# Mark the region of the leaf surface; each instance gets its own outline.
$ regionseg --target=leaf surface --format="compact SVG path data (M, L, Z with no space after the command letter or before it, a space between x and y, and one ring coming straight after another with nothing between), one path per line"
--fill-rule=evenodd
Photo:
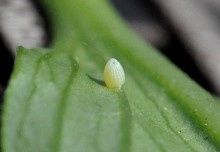
M3 117L2 141L3 151L8 152L70 152L74 151L81 152L141 152L145 151L164 152L216 152L220 150L220 113L220 104L213 99L209 94L189 78L155 50L148 46L139 38L121 21L108 2L103 0L62 0L46 0L41 2L47 10L53 24L54 42L50 50L38 49L30 51L20 47L18 53L14 71L6 94ZM102 72L106 61L113 56L120 61L125 70L126 81L121 91L109 89L103 84Z

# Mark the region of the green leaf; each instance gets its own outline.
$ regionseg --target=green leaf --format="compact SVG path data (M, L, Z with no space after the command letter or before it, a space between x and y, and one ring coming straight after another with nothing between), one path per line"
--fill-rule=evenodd
M49 151L53 152L58 151L80 151L106 151L117 151L127 148L117 143L123 143L129 134L125 133L129 129L130 115L129 107L125 97L122 91L110 91L105 87L91 80L90 78L80 71L78 66L71 54L32 50L35 52L30 52L20 47L18 55L17 61L21 68L17 66L10 84L10 90L7 96L8 101L5 106L6 110L5 113L4 122L7 126L4 131L5 139L4 140L5 151L39 151L44 152ZM113 144L107 145L111 142Z
M146 44L139 38L123 23L107 1L101 0L46 0L41 2L45 7L53 24L54 40L52 47L48 50L40 49L29 50L19 47L15 67L5 98L5 103L3 111L2 146L4 152L70 152L74 151L81 152L141 152L145 151L162 152L216 152L220 150L220 112L220 104L213 99L208 93L191 80L171 63L156 51ZM125 84L121 90L108 89L103 83L102 72L106 62L110 57L114 57L120 61L125 70L126 78Z

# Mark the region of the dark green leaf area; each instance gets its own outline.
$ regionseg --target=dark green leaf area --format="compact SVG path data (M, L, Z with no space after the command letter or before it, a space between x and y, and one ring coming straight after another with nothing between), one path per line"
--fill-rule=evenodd
M36 50L31 52L20 47L16 63L16 69L11 80L10 86L7 91L6 100L8 101L5 106L4 115L3 138L3 147L4 151L11 152L71 152L75 151L86 152L107 152L128 151L130 139L131 119L131 115L127 100L122 90L112 90L108 89L104 86L99 84L80 71L80 69L72 56L66 53L41 51Z

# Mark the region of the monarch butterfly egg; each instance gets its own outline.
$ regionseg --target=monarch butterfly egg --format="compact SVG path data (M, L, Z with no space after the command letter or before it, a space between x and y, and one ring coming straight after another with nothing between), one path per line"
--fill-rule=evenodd
M111 58L107 63L104 70L104 79L107 87L110 88L121 88L125 81L125 76L124 71L121 65L115 58Z

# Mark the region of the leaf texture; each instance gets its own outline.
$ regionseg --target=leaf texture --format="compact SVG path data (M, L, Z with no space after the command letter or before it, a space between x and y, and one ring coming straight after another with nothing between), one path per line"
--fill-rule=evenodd
M220 150L220 113L220 104L213 99L208 93L189 78L155 50L143 42L121 21L108 2L104 0L62 0L46 0L41 2L47 10L53 24L54 42L50 50L38 49L30 51L20 47L13 74L6 95L3 116L3 133L2 145L5 152L77 152L143 152L147 151L162 152L216 152ZM122 90L114 90L106 88L103 84L102 72L106 61L113 56L120 61L125 70L126 80Z

